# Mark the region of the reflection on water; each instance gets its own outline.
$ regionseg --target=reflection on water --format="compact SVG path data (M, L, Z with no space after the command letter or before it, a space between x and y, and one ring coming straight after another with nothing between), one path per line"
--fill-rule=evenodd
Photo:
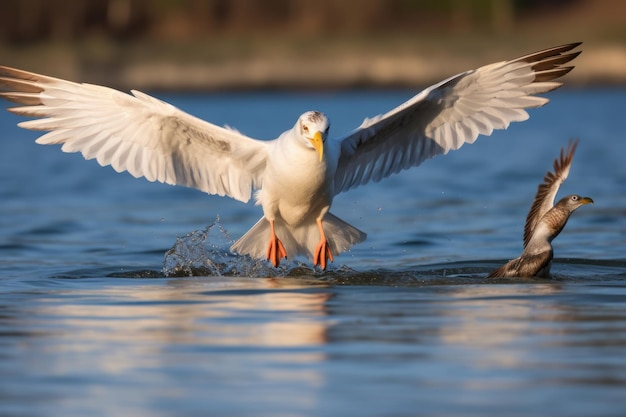
M42 321L52 321L60 328L72 328L66 343L50 349L86 351L91 346L101 348L102 344L119 342L125 340L148 343L154 348L157 344L193 344L217 346L245 345L271 347L313 345L325 343L324 324L317 319L324 316L324 303L330 296L326 293L294 292L275 279L247 281L245 291L231 290L232 283L221 283L225 289L212 288L208 291L195 291L206 287L202 282L189 280L172 281L165 287L152 290L141 287L135 289L124 287L82 294L83 302L76 304L68 304L65 296L61 293L51 299L50 295L34 300L34 306L28 316L42 317ZM88 341L90 346L75 346L76 341ZM258 318L252 327L247 320L251 317ZM271 315L273 320L260 320L265 315ZM242 285L242 281L236 281L236 285Z
M626 361L623 354L626 343L626 289L621 282L589 284L566 283L433 285L387 286L330 286L322 280L199 277L180 279L107 279L57 280L5 288L0 296L0 345L2 349L3 404L0 413L22 408L26 415L113 415L120 413L138 415L184 415L210 411L234 415L272 415L278 409L286 415L350 415L354 409L364 416L384 415L385 410L395 409L398 415L410 415L418 406L435 414L463 412L471 415L502 414L516 406L522 416L544 410L541 391L565 399L562 405L551 404L552 415L581 415L576 408L588 403L609 411L626 383ZM592 399L577 397L578 388L594 393ZM49 402L57 404L58 414L46 412ZM24 391L33 399L24 403Z
M239 279L211 282L204 280L183 279L170 281L154 281L154 285L140 285L124 280L114 280L116 284L94 289L80 285L73 289L56 290L52 288L15 293L11 298L2 297L4 315L0 319L0 345L14 347L4 353L2 372L5 383L1 390L9 405L20 403L20 392L27 383L29 393L42 391L45 395L31 404L43 407L51 398L62 403L70 401L83 410L105 407L104 416L115 410L115 405L125 408L139 402L146 415L159 414L159 403L173 394L172 401L181 400L202 389L208 389L206 396L216 395L212 390L238 389L264 381L275 384L319 385L322 378L311 364L323 361L325 355L316 348L326 343L326 332L329 322L325 317L325 303L331 295L322 288L295 286L287 281ZM119 394L112 404L106 405L98 401ZM224 407L217 395L216 407ZM0 413L9 409L0 405ZM201 401L205 394L195 400Z
M583 415L592 409L600 415L618 415L624 403L621 394L626 384L626 358L623 351L626 346L626 288L619 282L617 289L611 285L579 285L551 283L531 285L476 285L428 286L411 291L407 288L345 292L330 301L329 315L344 318L328 332L331 343L349 344L350 349L336 352L331 356L335 361L363 366L372 362L384 367L384 372L369 371L368 376L373 379L384 378L388 388L403 392L407 385L415 387L412 396L416 403L428 404L433 412L479 415L526 415L547 412L551 415ZM361 349L365 345L375 345L373 349ZM443 399L440 390L446 390Z
M455 318L454 322L440 330L443 342L450 344L462 344L472 346L476 348L487 349L500 346L511 346L534 326L533 319L538 314L536 299L540 296L548 296L558 293L560 286L555 284L538 284L521 288L502 285L490 286L471 286L455 288L454 292L450 294L452 300L463 299L462 308L456 308L454 301L444 314L448 318Z

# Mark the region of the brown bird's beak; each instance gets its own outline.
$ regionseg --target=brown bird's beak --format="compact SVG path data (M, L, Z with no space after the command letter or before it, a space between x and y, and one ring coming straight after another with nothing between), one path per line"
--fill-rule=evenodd
M318 152L320 161L322 161L323 157L324 146L323 141L322 133L318 131L312 136L314 137L308 139L316 150Z
M594 200L589 197L582 197L580 201L581 205L590 204L594 204Z

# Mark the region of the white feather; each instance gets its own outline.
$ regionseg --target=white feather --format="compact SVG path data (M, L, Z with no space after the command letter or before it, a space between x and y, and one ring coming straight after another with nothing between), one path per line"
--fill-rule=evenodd
M473 143L479 134L490 135L494 129L506 129L511 122L522 121L528 119L528 113L523 109L539 107L547 103L548 99L532 95L550 91L561 86L559 82L537 79L538 75L553 71L555 79L572 68L559 68L579 53L566 54L577 45L573 44L531 54L514 60L495 63L451 77L422 91L406 102L385 114L366 118L358 129L338 139L342 152L335 180L335 192L339 193L366 183L379 180L397 172L419 165L426 159L458 149L465 143ZM412 150L414 142L429 143L416 149L423 149L408 158L390 158L397 162L393 166L376 163L382 159L387 160L389 153L404 153Z

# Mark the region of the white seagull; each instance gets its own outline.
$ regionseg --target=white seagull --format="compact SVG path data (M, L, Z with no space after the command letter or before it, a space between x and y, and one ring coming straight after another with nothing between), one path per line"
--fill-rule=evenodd
M0 96L22 105L8 110L19 115L38 118L18 123L21 128L49 131L35 141L40 144L61 144L63 152L81 152L86 159L96 159L101 166L111 165L117 172L128 171L131 175L165 183L196 188L207 193L231 197L247 203L255 190L256 203L262 206L264 216L231 247L232 251L269 260L276 267L282 258L305 255L313 259L313 264L325 269L334 256L365 239L364 233L329 213L334 195L419 165L425 160L475 141L479 134L490 135L494 129L506 129L510 122L529 119L525 109L540 107L549 100L535 95L556 89L563 84L555 80L569 72L574 67L565 65L578 56L581 51L573 51L581 43L571 43L463 72L426 89L387 113L366 120L353 131L335 138L329 138L330 121L322 112L310 111L301 115L293 127L272 141L256 140L231 129L220 127L192 116L167 103L135 90L130 95L107 87L73 82L6 67L0 67Z

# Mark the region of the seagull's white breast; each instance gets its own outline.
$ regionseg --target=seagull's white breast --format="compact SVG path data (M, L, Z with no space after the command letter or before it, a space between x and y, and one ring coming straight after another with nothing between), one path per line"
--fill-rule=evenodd
M306 221L313 221L322 211L329 208L334 194L332 189L334 172L329 165L325 157L321 162L317 152L295 137L293 130L282 135L273 145L269 152L267 164L262 186L257 198L259 203L263 206L266 216L271 215L282 218L286 223L294 226Z

